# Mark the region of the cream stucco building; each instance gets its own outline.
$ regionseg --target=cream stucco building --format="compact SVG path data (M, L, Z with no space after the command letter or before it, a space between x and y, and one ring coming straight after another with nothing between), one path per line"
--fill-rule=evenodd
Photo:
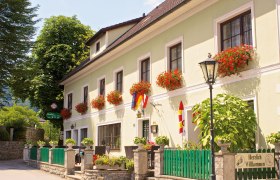
M203 75L198 63L206 59L208 53L215 54L228 47L244 43L253 45L257 53L256 62L238 76L219 78L214 86L214 95L220 93L227 93L235 95L251 102L254 106L259 129L256 133L256 147L266 147L265 137L272 132L280 131L280 61L279 56L280 0L167 0L145 16L102 29L93 36L87 43L90 47L90 58L65 77L61 83L64 87L64 93L65 97L64 106L72 109L72 115L70 119L64 121L64 138L73 137L80 143L81 139L87 136L93 138L96 145L107 144L111 145L111 153L124 154L124 146L132 145L134 136L147 136L152 142L157 135L167 135L170 139L170 146L181 144L182 138L178 131L178 116L177 112L180 100L184 102L186 140L197 140L198 133L193 129L191 107L209 97L209 90L203 79ZM136 118L137 111L131 110L132 95L128 92L133 83L139 82L143 78L152 84L149 102L142 118ZM156 85L156 77L163 71L175 68L179 68L183 72L184 84L182 88L169 92ZM91 100L101 93L107 93L121 87L123 99L123 103L116 107L106 102L105 108L99 111L90 107ZM86 114L81 115L75 111L75 105L84 101L88 102L89 109ZM154 124L158 125L158 133L152 133L150 127Z

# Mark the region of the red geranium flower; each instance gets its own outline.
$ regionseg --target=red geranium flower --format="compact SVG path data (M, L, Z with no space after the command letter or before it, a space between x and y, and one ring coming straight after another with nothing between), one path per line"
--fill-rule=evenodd
M96 98L94 99L93 99L91 103L92 107L99 110L103 109L103 108L105 105L105 100L104 96L100 95Z
M66 120L64 119L69 119L71 116L71 111L70 113L69 109L65 108L63 108L60 113L63 119Z
M181 87L182 87L182 73L180 71L176 70L172 71L166 71L158 75L157 80L157 85L170 91L177 89Z
M142 82L134 83L130 89L130 94L133 95L134 93L147 94L151 91L150 90L151 84L150 83L145 81L140 81Z
M82 114L84 114L87 110L88 108L86 103L80 103L75 106L76 111Z
M115 106L119 105L122 101L122 96L120 92L115 90L116 91L111 91L107 96L107 101L111 104L115 105Z

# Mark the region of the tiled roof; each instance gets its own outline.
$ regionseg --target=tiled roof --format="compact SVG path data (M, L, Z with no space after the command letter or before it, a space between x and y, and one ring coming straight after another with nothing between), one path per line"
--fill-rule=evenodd
M161 19L174 11L178 8L187 3L191 1L192 0L166 0L154 9L144 18L134 26L108 46L104 51L92 59L88 59L82 63L77 67L66 75L61 81L62 82L70 77L90 64L94 62L103 56L133 37L147 28L155 23Z

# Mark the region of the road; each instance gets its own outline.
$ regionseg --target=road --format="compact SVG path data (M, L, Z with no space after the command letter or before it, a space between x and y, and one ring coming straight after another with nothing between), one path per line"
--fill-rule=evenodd
M20 180L18 179L27 180L36 180L40 179L41 180L60 180L64 179L60 177L31 167L27 166L23 161L24 160L12 160L8 161L0 161L0 180Z

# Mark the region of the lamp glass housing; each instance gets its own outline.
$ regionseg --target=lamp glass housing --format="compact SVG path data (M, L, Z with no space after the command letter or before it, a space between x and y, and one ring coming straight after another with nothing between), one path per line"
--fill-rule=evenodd
M211 56L209 57L204 61L199 63L200 66L203 72L204 78L207 84L214 84L218 74L217 70L218 71L219 62L218 62L211 58Z

